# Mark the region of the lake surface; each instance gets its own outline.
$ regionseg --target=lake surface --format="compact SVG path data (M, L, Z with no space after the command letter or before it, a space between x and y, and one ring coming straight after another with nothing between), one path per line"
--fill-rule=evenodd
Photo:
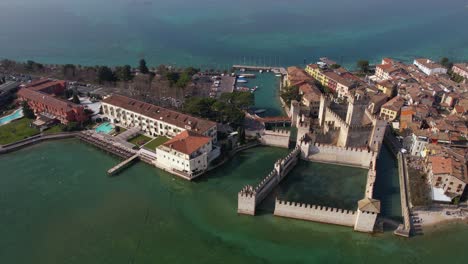
M286 150L274 148L257 148L243 152L232 161L195 182L184 181L140 162L116 177L107 177L106 170L118 162L116 158L76 140L65 140L41 144L6 155L0 156L0 263L224 263L443 263L463 263L467 256L465 243L468 232L466 225L455 225L450 228L408 240L396 237L390 233L371 235L357 233L348 228L275 217L266 212L254 217L236 215L237 193L243 185L256 183L272 169L273 162L286 154ZM326 175L337 169L324 165L315 167L317 175ZM349 170L344 166L341 172L345 178ZM389 164L394 166L394 161L386 160Z
M322 56L328 56L347 66L354 66L358 59L365 58L375 62L388 55L406 61L423 55L437 59L443 56L461 60L468 60L468 0L462 0L398 0L386 1L364 0L296 0L292 1L240 0L234 2L225 0L199 0L195 1L179 0L82 0L78 1L64 0L1 0L0 5L0 26L0 57L22 60L31 59L47 63L70 63L87 65L106 64L110 65L127 64L136 65L140 58L145 57L151 66L161 63L225 69L236 63L279 65L296 65L313 61Z

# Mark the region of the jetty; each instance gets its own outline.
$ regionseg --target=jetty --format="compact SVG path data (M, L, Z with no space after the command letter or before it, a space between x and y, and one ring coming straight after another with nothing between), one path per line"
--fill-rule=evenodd
M288 75L287 74L287 70L286 69L282 67L265 66L261 66L243 65L233 65L232 68L236 70L244 69L248 71L261 71L259 70L266 71L270 71L276 74L280 74L284 76ZM244 76L246 75L244 74L243 74Z
M140 155L136 154L131 157L125 160L108 170L107 172L109 176L112 176L118 173L129 166L130 165L137 159L140 157L138 156Z

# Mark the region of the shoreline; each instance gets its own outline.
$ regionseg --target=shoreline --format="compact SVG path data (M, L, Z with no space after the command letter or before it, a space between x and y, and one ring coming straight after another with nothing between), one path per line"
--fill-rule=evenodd
M413 223L413 227L415 225L420 227L424 233L430 233L435 232L448 227L459 224L463 224L468 225L468 214L464 211L460 209L442 209L440 210L431 211L421 210L416 210L412 213L416 216L415 217L423 221L420 223ZM447 212L450 212L450 215L447 215Z

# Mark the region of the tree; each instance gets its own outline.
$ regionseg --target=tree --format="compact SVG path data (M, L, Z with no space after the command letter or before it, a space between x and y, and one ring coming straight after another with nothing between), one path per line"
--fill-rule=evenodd
M221 94L220 101L225 102L223 103L231 104L238 108L242 109L246 109L253 105L254 103L254 94L253 94L249 92L242 92L236 91L232 93L225 93Z
M139 62L139 69L140 73L144 74L148 74L149 72L149 70L146 64L146 61L143 59L142 58Z
M29 71L36 71L41 70L43 69L43 65L39 63L37 63L31 60L28 60L25 65L25 69Z
M443 57L442 59L441 57L440 64L449 70L451 70L452 66L453 68L453 63L451 62L450 61L447 57Z
M285 102L288 105L290 105L292 100L300 101L301 98L299 94L299 88L296 86L286 86L288 87L284 87L281 93L281 97Z
M362 71L360 72L367 73L369 70L369 61L367 60L359 60L357 63L357 67Z
M176 83L176 84L179 88L183 88L187 86L190 82L191 80L191 76L186 72L182 72L184 73L180 74L178 79Z
M166 79L169 81L170 85L171 86L177 83L179 79L180 76L178 72L172 71L170 71L166 73Z
M75 77L76 69L75 65L71 64L67 64L63 66L63 74L65 78L69 78L71 75L71 77Z
M28 101L23 101L22 104L23 113L26 118L30 119L34 119L35 117L34 111L32 110L27 102Z
M77 94L76 93L73 95L72 102L76 104L80 104L81 103L79 98Z
M121 81L130 81L133 77L131 71L131 67L130 65L126 65L122 67L117 67L115 73L117 79Z
M98 81L101 85L104 82L111 82L115 81L115 76L111 69L109 67L105 66L99 66L97 71L97 75Z

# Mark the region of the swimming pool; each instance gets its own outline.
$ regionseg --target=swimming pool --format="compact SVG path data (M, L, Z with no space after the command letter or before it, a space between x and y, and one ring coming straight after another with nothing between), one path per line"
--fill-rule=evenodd
M16 110L11 114L0 118L0 126L8 123L12 121L20 118L24 116L22 108L20 108Z
M106 123L103 123L97 127L96 127L95 131L99 133L103 133L108 134L112 132L114 128L114 126L108 122L104 122Z

